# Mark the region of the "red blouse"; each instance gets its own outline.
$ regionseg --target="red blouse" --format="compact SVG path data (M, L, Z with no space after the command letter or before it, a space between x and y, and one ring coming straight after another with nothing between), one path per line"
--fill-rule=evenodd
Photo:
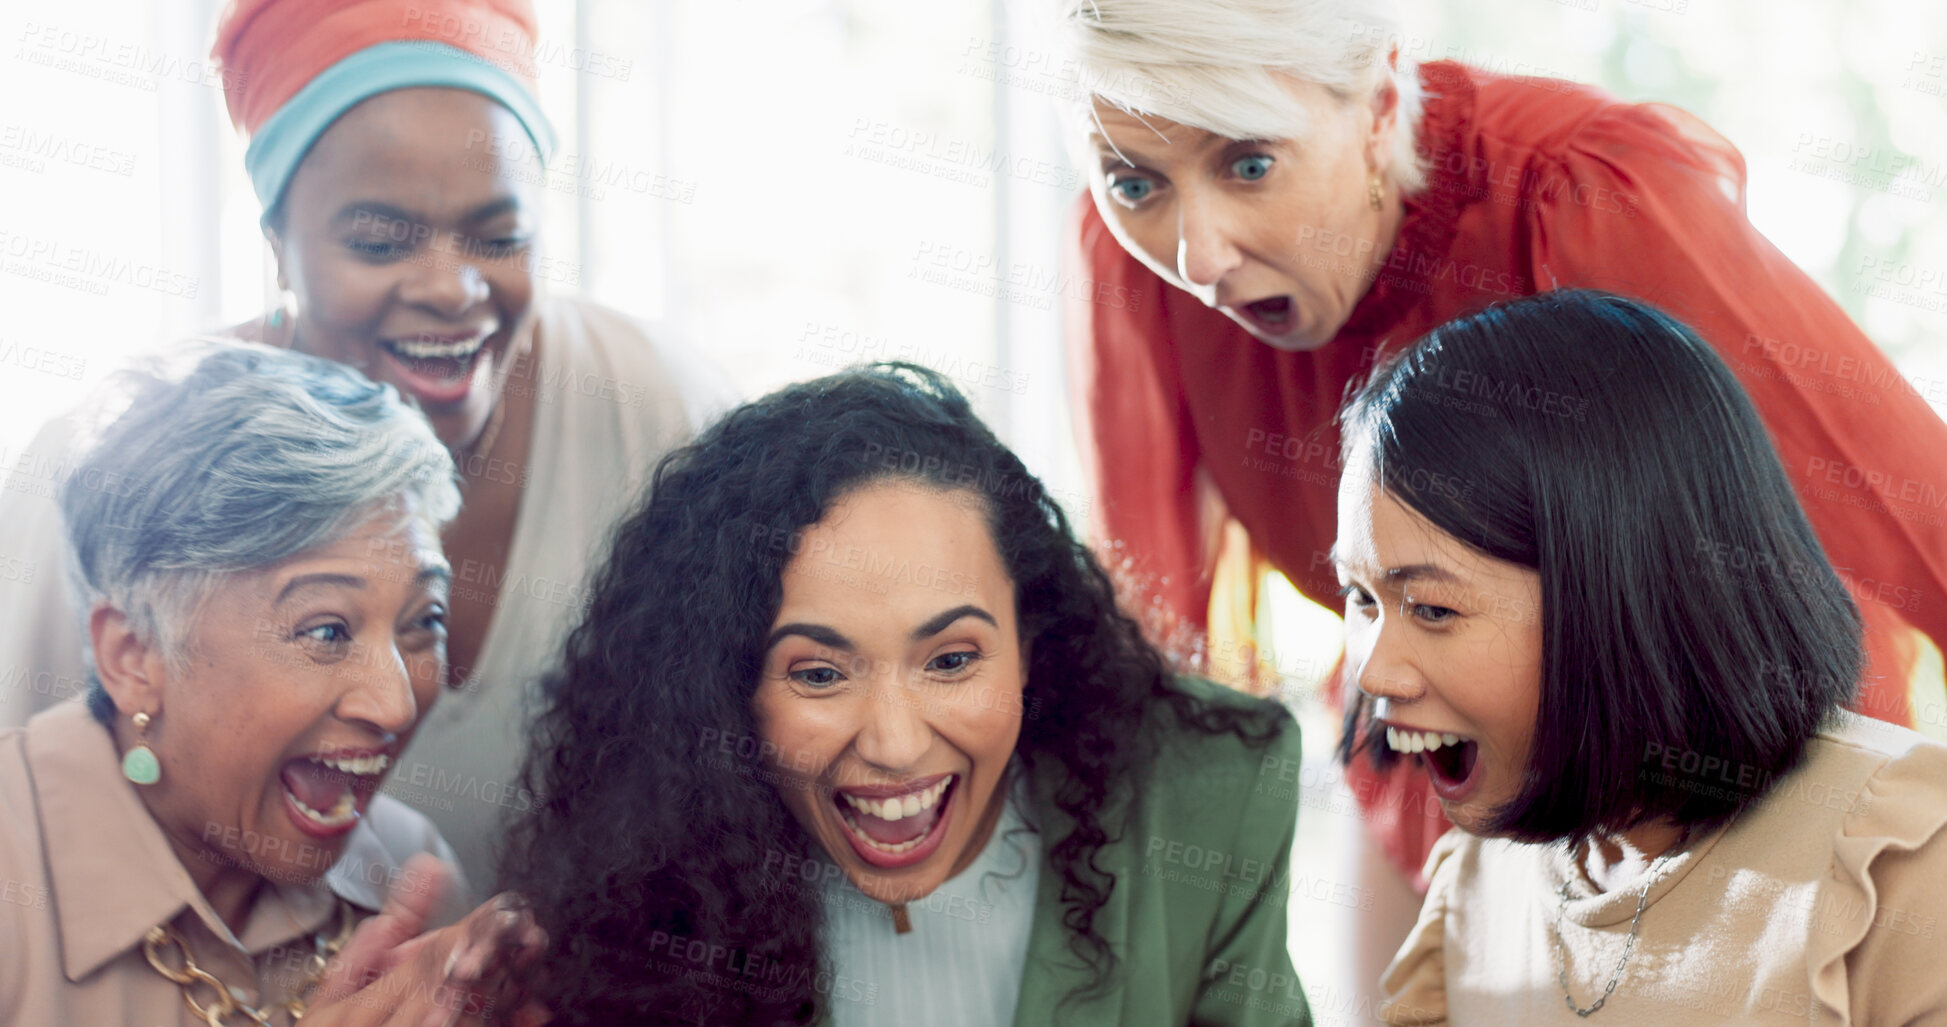
M1210 488L1264 556L1312 600L1335 608L1340 602L1328 552L1334 538L1339 436L1332 421L1350 382L1433 327L1497 301L1557 288L1590 286L1649 300L1695 328L1734 369L1767 423L1808 515L1866 618L1869 666L1859 706L1882 719L1912 724L1906 684L1915 658L1903 624L1947 645L1947 426L1842 310L1750 224L1744 212L1744 160L1730 144L1693 117L1667 106L1625 104L1594 88L1556 80L1501 77L1445 61L1421 66L1427 96L1418 148L1429 164L1428 188L1407 198L1398 240L1378 276L1333 342L1315 352L1283 352L1256 341L1226 316L1165 283L1120 246L1084 196L1071 259L1094 280L1067 308L1085 458L1093 463L1102 538L1122 574L1169 615L1200 627L1209 606ZM1390 856L1411 876L1446 825L1421 775L1408 769L1382 781L1355 767L1353 784ZM1729 559L1700 548L1698 562ZM1352 259L1323 248L1319 259Z

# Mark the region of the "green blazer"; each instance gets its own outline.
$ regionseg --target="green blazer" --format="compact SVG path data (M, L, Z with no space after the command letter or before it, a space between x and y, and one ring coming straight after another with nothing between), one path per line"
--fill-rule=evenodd
M1044 855L1073 825L1050 801L1057 770L1046 768L1030 782L1034 817L1043 830L1043 862L1014 1024L1018 1027L1137 1025L1144 1027L1310 1027L1311 1017L1286 948L1287 893L1298 802L1300 743L1297 725L1288 722L1280 737L1263 747L1251 747L1232 734L1204 735L1173 725L1146 786L1129 801L1121 835L1097 851L1096 864L1114 874L1115 884L1094 925L1121 961L1106 991L1089 1001L1063 1002L1092 979L1061 921L1060 878ZM1263 703L1226 688L1196 679L1177 679L1180 689L1213 704L1244 706Z
M1061 922L1060 877L1044 862L1015 1022L1018 1027L1061 1025L1310 1025L1310 1012L1286 948L1287 894L1298 803L1299 733L1290 722L1280 738L1265 747L1250 747L1233 735L1204 736L1179 728L1171 731L1147 787L1134 797L1121 837L1100 849L1096 863L1116 875L1115 886L1095 925L1120 958L1119 972L1104 995L1088 1002L1061 1003L1090 979ZM1044 851L1065 834L1069 822L1049 803L1046 782L1035 781L1036 811L1044 828ZM1214 703L1232 705L1258 702L1208 682L1179 678L1183 690Z

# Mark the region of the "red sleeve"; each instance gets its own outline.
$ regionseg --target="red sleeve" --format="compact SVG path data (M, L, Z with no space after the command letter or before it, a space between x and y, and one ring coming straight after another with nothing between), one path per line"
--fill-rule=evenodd
M1171 345L1163 297L1168 286L1124 250L1085 195L1079 201L1066 257L1073 288L1066 290L1065 327L1082 460L1097 492L1095 527L1103 559L1135 608L1144 612L1155 639L1170 638L1179 624L1201 629L1209 606L1208 550L1200 510L1199 454Z
M1727 141L1686 113L1658 105L1618 105L1587 119L1555 152L1538 159L1526 181L1533 212L1526 220L1533 273L1542 287L1598 287L1647 299L1694 327L1729 364L1754 399L1831 562L1846 582L1866 619L1870 663L1861 709L1883 719L1912 724L1907 684L1914 659L1902 625L1916 627L1947 649L1947 426L1836 303L1750 224L1745 213L1743 159Z

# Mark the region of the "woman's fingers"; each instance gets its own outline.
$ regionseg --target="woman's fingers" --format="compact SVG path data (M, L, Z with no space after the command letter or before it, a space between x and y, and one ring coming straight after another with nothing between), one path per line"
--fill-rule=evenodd
M357 991L383 975L411 953L404 946L421 935L430 916L450 886L453 876L451 868L435 857L422 853L408 860L379 913L362 923L346 946L332 962L313 999L314 1003L331 1002Z
M307 1013L306 1023L326 1027L366 1027L372 1025L411 1027L472 1027L527 1013L527 1023L544 1023L535 1010L522 1011L524 997L508 984L513 968L532 961L547 940L522 898L508 892L481 905L460 922L444 929L404 936L405 927L422 926L434 903L401 896L397 910L389 899L383 923L355 940L363 943Z

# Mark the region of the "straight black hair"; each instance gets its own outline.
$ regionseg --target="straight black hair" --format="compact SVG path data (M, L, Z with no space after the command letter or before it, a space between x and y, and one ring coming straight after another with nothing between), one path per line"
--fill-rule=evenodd
M1543 651L1538 717L1523 788L1493 816L1486 832L1532 842L1573 839L1663 818L1702 829L1724 823L1799 762L1809 739L1856 688L1863 663L1860 615L1811 528L1755 408L1724 362L1689 327L1644 303L1596 291L1556 291L1511 302L1444 324L1376 370L1341 413L1346 457L1369 456L1382 489L1447 534L1488 556L1537 570L1541 580ZM1369 697L1349 694L1339 756L1347 763L1362 751L1381 767L1393 758L1369 715Z

